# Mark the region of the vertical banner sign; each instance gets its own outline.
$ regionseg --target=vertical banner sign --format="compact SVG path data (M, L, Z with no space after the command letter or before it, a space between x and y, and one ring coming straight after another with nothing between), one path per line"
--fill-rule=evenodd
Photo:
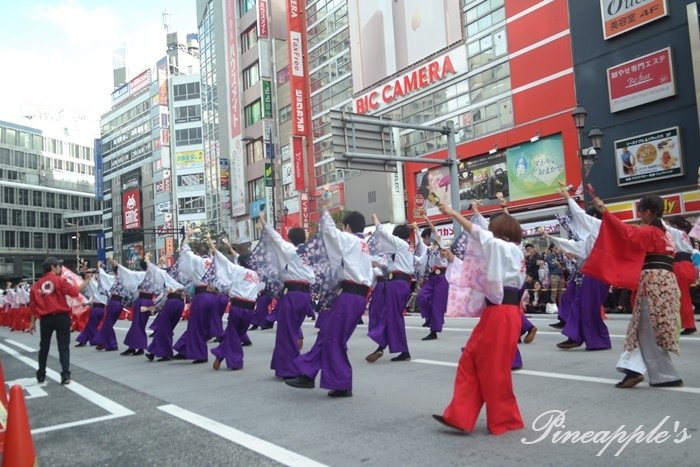
M266 38L269 36L268 21L268 0L258 0L257 3L258 7L257 12L258 18L258 38Z
M241 133L241 109L240 100L237 34L237 27L236 0L225 0L226 14L227 57L230 131L230 148L229 161L230 179L226 190L231 190L230 194L226 192L221 194L222 206L230 211L231 216L238 216L246 214L245 191L245 179L244 154L242 150Z
M292 153L292 157L294 169L294 179L295 183L294 186L297 191L302 191L305 189L304 164L304 151L303 138L299 136L292 136L291 139Z
M141 228L141 210L140 189L133 189L122 193L123 224L124 229L136 229Z
M97 254L97 259L102 262L106 262L105 236L104 231L99 231L96 236Z
M241 133L239 88L238 77L238 54L236 20L236 0L226 0L226 23L228 71L228 76L230 119L230 123L231 139L237 136Z
M303 228L308 230L309 226L309 198L308 193L304 192L299 193L300 199L300 217L301 225Z
M265 182L265 186L268 187L274 187L274 177L273 164L271 163L265 163L264 172Z
M262 95L263 101L262 118L272 118L272 88L271 81L267 80L262 80Z
M103 167L103 163L102 144L101 139L97 138L94 141L93 151L95 163L95 192L97 201L104 201L104 190Z
M287 0L287 20L289 39L289 60L291 72L290 87L292 111L292 134L300 136L306 135L305 106L307 101L306 98L305 75L303 49L303 31L305 27L305 23L300 6L302 2L297 0Z

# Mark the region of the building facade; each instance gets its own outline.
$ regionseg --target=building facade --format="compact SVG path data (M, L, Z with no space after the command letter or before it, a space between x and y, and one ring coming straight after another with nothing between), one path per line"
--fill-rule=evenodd
M0 207L0 276L7 278L34 278L43 273L41 263L48 256L56 256L65 261L68 266L75 266L77 257L88 259L95 265L97 249L97 234L101 229L101 212L95 197L95 166L91 141L85 137L72 137L69 130L53 131L30 127L22 124L0 121L0 179L2 207Z

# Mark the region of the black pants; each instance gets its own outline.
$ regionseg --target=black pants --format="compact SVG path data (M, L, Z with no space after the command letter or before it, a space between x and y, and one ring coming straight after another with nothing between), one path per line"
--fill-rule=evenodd
M46 373L46 366L52 334L56 332L60 363L62 368L61 376L64 378L70 377L70 359L69 355L70 343L70 334L71 320L69 314L65 313L58 313L45 316L40 319L40 346L38 358L39 369L36 374L43 377Z

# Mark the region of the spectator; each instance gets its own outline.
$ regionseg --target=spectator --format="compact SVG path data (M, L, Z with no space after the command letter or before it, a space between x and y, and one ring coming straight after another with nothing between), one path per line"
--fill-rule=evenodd
M542 259L541 255L537 251L534 245L529 243L525 245L525 255L526 273L533 277L533 278L538 277L539 265L538 267L537 261Z
M543 290L542 285L538 280L533 280L533 288L529 292L529 298L527 303L525 307L527 313L545 313L546 309L546 305L549 301L549 294Z
M565 284L564 279L563 267L564 261L562 256L554 244L550 244L546 253L545 258L549 271L550 291L550 302L558 305L561 294Z

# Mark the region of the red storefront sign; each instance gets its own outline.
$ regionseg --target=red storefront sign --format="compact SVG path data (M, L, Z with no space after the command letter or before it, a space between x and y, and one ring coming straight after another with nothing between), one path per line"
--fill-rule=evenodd
M607 69L610 108L612 113L641 105L671 96L676 94L672 65L671 48L666 48L647 55L619 64Z
M258 7L257 11L258 17L258 37L263 38L267 38L269 34L268 25L268 4L267 0L257 0Z
M287 0L287 20L289 40L289 65L291 73L290 86L292 109L292 134L300 136L306 135L307 124L306 119L306 79L304 71L303 38L305 23L302 13L302 0Z
M226 25L228 78L229 80L228 86L230 114L230 129L232 138L237 136L241 133L240 110L240 102L238 76L238 60L237 29L236 0L226 0Z
M665 16L668 14L666 0L600 0L604 34L606 40L621 34Z
M309 197L306 192L299 193L300 199L300 214L301 226L306 230L308 230L309 226L310 213L309 210Z
M141 209L140 190L136 189L134 190L130 190L122 193L122 200L123 222L124 229L137 229L142 227L141 218Z
M291 136L292 157L294 169L294 186L297 191L301 191L305 189L305 176L304 171L305 167L304 160L304 155L303 138L299 136Z

